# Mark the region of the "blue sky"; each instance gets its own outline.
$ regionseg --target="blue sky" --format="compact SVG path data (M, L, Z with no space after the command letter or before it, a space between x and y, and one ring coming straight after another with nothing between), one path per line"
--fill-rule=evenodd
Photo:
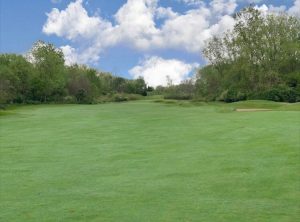
M232 14L252 2L262 11L284 11L293 15L299 16L300 4L299 0L219 0L206 1L195 0L74 0L0 0L0 53L14 53L23 54L27 52L35 41L40 40L53 43L57 47L62 47L69 64L76 62L88 64L100 70L107 71L129 78L135 78L142 75L150 85L166 84L166 75L171 77L174 83L178 83L192 74L194 69L206 63L201 54L206 40L213 35L220 35L226 30L232 28L233 24Z

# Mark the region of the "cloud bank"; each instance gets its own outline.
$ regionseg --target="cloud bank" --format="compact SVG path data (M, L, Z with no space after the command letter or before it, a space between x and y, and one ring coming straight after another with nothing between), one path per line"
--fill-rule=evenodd
M136 66L132 68L129 72L134 78L138 78L140 75L144 78L148 85L155 87L161 85L166 86L168 82L168 77L174 85L178 84L188 77L193 70L200 65L196 63L190 64L174 59L167 60L160 57L153 56L143 60Z
M48 18L43 27L43 32L49 35L53 34L67 39L74 43L79 43L80 47L76 49L69 45L62 47L68 58L72 58L69 62L74 62L75 58L82 63L94 62L98 60L101 53L104 49L120 44L124 44L137 50L146 51L158 49L178 49L193 53L200 53L204 45L206 40L214 35L220 34L226 30L232 28L234 21L230 14L234 12L237 6L234 0L213 0L208 5L200 4L196 7L181 14L175 12L170 8L159 7L158 0L128 0L117 12L114 16L114 22L107 21L98 15L89 15L83 4L83 0L77 0L68 4L67 8L61 11L55 8L51 12L47 14ZM158 27L156 21L162 19L162 24Z

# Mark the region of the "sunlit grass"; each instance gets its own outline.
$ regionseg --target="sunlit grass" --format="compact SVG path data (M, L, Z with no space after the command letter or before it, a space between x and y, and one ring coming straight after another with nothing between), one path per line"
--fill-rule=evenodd
M26 106L11 110L10 115L0 115L0 221L164 221L299 221L300 182L299 177L300 112L279 110L299 110L299 104L283 104L261 101L252 101L229 104L173 102L169 103L148 101L137 101L125 103L113 103L97 105L48 105ZM235 108L269 108L273 110L269 112L251 112L243 113L235 112Z

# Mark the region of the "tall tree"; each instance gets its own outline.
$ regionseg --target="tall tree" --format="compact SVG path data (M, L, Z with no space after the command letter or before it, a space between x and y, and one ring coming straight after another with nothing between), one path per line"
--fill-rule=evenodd
M65 75L64 56L61 50L54 47L54 45L45 43L41 41L37 41L39 42L35 43L28 56L31 60L36 68L37 72L34 83L34 95L40 100L44 102L51 100L55 100L64 94L64 88L66 81Z

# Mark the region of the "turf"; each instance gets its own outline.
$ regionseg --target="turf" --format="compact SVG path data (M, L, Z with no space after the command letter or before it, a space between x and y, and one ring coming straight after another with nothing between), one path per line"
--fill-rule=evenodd
M0 221L122 221L126 222L157 221L169 222L184 221L273 221L300 221L300 182L299 178L300 118L299 105L277 104L268 103L268 108L273 107L274 111L262 112L234 112L234 108L255 107L256 103L262 108L261 102L245 102L230 105L214 104L183 105L159 103L151 101L136 101L125 103L115 103L96 105L48 105L26 106L15 109L0 117Z

